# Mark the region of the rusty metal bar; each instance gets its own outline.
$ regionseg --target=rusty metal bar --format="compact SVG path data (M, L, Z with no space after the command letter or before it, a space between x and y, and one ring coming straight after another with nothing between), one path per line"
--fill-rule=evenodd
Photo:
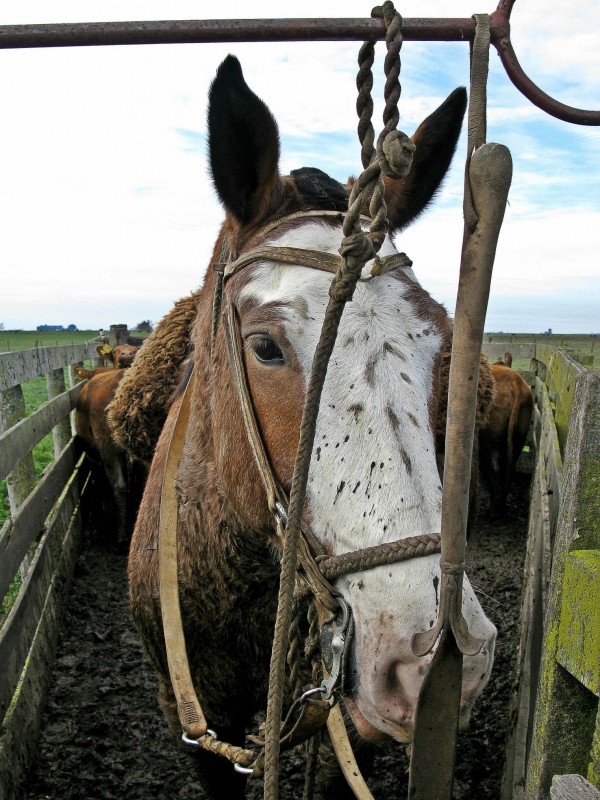
M385 40L385 26L382 20L365 18L287 19L206 20L72 23L0 26L0 49L46 47L114 45L246 42L313 41L361 41L367 39ZM406 18L403 27L403 39L415 41L468 41L474 37L474 20L470 18L462 19Z
M0 49L85 46L245 42L315 41L346 41L381 40L385 38L384 21L376 19L347 18L305 19L206 20L72 23L0 26ZM547 113L567 122L586 125L600 125L600 112L573 108L558 101L548 95L529 79L520 66L510 40L510 16L515 0L500 0L498 7L491 15L491 40L498 52L507 75L519 91L535 105ZM475 24L474 18L405 18L403 24L403 38L407 41L473 41Z
M600 111L594 111L574 108L566 105L548 95L533 82L526 74L520 65L510 40L510 16L515 0L500 0L498 7L491 17L491 40L496 48L508 77L520 92L531 102L545 112L563 121L583 125L600 125Z

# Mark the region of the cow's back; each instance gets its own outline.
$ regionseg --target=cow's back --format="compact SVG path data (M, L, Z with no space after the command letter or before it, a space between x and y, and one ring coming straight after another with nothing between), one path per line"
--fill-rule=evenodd
M509 484L519 456L526 440L533 409L533 397L530 387L519 373L505 364L496 363L491 365L492 375L494 379L496 392L487 423L480 433L480 449L481 469L488 483L493 511L503 511Z
M106 418L106 409L125 373L125 369L110 368L105 371L95 375L83 386L76 405L75 422L75 430L83 442L86 450L97 453L103 460L111 455L116 448Z

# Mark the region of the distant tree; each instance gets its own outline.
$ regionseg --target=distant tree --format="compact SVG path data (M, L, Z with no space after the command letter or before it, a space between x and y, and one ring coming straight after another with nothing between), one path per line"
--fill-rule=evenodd
M136 329L137 331L150 333L153 329L153 323L149 320L143 320L137 324Z
M4 331L5 330L5 326L3 322L2 324L0 321L0 331Z
M78 329L76 325L74 324L70 324L67 328L68 331L77 331Z

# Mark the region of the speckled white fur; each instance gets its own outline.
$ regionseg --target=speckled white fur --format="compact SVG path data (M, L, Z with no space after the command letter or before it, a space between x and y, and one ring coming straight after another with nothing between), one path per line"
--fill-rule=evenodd
M421 320L407 298L408 284L388 274L358 284L353 300L345 308L322 394L307 493L311 523L315 534L337 554L397 539L440 530L441 486L436 465L434 439L429 418L428 399L432 391L434 363L443 339L431 323ZM437 616L439 557L432 556L341 577L337 586L352 607L356 626L355 663L360 682L355 695L360 712L372 725L403 741L410 738L411 724L425 661L412 656L410 643L413 633L430 628ZM255 268L253 278L243 291L263 303L287 302L282 314L285 330L307 380L325 312L331 275L306 268L264 264ZM484 614L469 583L465 580L464 613L472 633L486 639L485 653L465 661L465 698L481 690L489 675L495 630ZM269 243L338 253L342 231L311 221ZM379 255L396 252L391 242L386 240Z

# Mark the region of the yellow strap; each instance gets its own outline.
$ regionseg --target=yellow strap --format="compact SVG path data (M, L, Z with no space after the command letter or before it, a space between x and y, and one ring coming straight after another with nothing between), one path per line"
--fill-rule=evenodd
M159 576L161 609L165 642L170 676L177 703L181 724L190 738L198 739L206 734L207 724L192 683L185 643L179 599L177 557L178 498L176 492L176 479L183 450L189 417L190 399L194 382L194 372L192 372L178 411L168 450L161 493L159 528Z
M328 731L339 763L348 784L358 800L373 800L373 797L361 773L355 758L348 736L342 713L338 703L331 710L327 722Z

